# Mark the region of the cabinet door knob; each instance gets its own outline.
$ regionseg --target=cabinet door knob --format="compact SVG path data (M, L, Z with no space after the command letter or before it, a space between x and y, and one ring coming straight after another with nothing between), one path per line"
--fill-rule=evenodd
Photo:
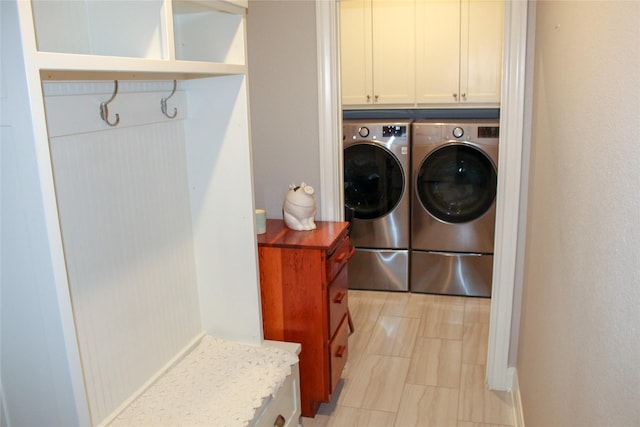
M334 303L341 304L344 299L346 295L346 293L344 292L339 292L334 299Z
M366 100L368 104L371 100L371 97L368 93L366 96Z
M462 99L465 100L466 100L466 93L462 93L461 96Z
M454 99L457 99L458 95L457 93L454 93L452 94Z
M340 345L336 351L335 356L339 358L342 358L346 350L346 346L342 345Z
M375 95L375 102L378 102L379 96L380 95Z

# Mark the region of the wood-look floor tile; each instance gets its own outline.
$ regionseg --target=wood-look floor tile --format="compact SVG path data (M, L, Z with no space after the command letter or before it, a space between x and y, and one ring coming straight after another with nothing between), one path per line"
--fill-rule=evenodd
M420 319L390 316L380 316L375 326L368 345L365 351L368 354L372 354L403 357L410 358L412 354L420 323Z
M505 427L505 425L496 424L478 423L471 422L465 421L459 421L457 425L457 427Z
M421 318L424 306L428 299L427 295L399 292L395 292L388 295L382 310L381 315L386 316L393 316L404 317Z
M425 306L418 335L425 337L451 339L462 339L463 333L464 311L464 305L455 303L438 303Z
M348 367L343 373L343 377L348 377L351 370L350 366L357 365L359 360L366 354L366 349L369 343L374 330L376 327L376 321L369 321L363 322L356 320L353 321L355 330L350 334L348 340L348 348L349 354L347 363Z
M468 298L465 302L465 312L464 321L468 322L489 323L490 316L490 312L491 300L487 298Z
M485 384L485 367L481 365L463 364L461 372L460 399L458 418L461 421L469 421L482 423L506 425L514 425L511 397L508 392L496 391L488 390Z
M354 326L354 330L349 337L349 361L351 365L356 364L358 359L363 355L378 321L381 311L387 297L387 293L361 290L349 290L349 310Z
M416 342L407 378L408 384L435 386L451 388L458 388L460 381L460 372L462 360L462 342L458 340L448 340L436 338L425 338L419 337Z
M462 363L485 365L486 364L488 343L489 329L488 323L479 323L473 322L469 323L465 322L464 326L463 345L463 354Z
M432 295L435 299L436 302L441 303L449 304L464 305L468 301L469 297L456 296L448 295Z
M357 290L349 290L349 309L357 331L349 336L349 359L341 380L331 402L322 404L315 418L301 418L302 426L307 427L396 426L401 427L438 425L464 427L501 427L513 425L512 405L509 393L488 391L484 383L490 304L489 299ZM456 392L458 397L454 412L457 421L453 423L451 414L444 415L437 411L449 407ZM432 409L424 410L434 401L439 403ZM417 320L417 334L411 332ZM386 355L402 353L403 357ZM407 356L406 348L414 349Z
M332 415L325 415L317 414L314 418L308 417L301 417L300 419L302 427L326 427L331 419Z
M407 427L411 426L430 427L445 427L449 426L453 427L457 426L458 397L459 391L455 389L426 386L407 384L404 389L400 406L395 423L395 427Z
M409 366L410 360L406 358L374 355L366 355L360 359L360 364L355 367L353 375L345 381L344 387L338 399L338 405L359 408L371 409L389 412L396 412L400 402L401 396Z
M350 290L348 296L349 311L353 321L359 320L359 322L374 321L378 318L383 307L387 297L386 293L367 291L359 291Z
M367 409L347 407L338 405L332 414L330 419L325 427L388 427L393 425L396 415L394 412L387 412Z

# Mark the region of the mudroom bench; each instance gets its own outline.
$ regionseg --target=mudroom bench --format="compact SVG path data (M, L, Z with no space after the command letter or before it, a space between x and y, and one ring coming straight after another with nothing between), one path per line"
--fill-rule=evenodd
M205 335L190 351L139 394L123 404L106 425L115 427L134 426L270 426L299 426L300 402L298 356L301 345L287 342L264 341L263 346L255 346L222 340Z

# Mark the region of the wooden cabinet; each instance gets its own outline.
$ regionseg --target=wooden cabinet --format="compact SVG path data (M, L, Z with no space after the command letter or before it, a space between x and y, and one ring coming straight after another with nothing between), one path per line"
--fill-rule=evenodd
M490 0L416 0L417 31L416 42L416 104L445 104L449 105L498 104L500 100L502 41L502 1Z
M347 262L354 252L347 233L349 224L340 222L316 222L317 229L312 231L294 231L287 228L282 220L267 220L267 233L258 236L258 245L263 322L265 339L294 342L301 343L300 365L301 407L303 416L314 417L320 404L329 401L340 377L348 356L348 337L349 333L348 316Z
M342 0L340 4L341 39L342 105L412 105L415 101L415 71L414 60L415 33L414 29L415 17L415 7L414 0Z

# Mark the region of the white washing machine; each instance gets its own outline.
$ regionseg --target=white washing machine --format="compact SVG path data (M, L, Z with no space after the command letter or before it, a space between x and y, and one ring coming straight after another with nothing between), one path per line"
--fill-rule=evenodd
M410 273L411 292L490 297L491 288L495 223L499 124L494 121L474 121L456 122L420 121L412 125L412 195Z
M411 121L350 121L344 120L343 127L345 216L351 222L350 231L351 244L357 249L349 264L349 288L354 289L366 289L400 291L408 291L409 281L410 207L409 182Z

